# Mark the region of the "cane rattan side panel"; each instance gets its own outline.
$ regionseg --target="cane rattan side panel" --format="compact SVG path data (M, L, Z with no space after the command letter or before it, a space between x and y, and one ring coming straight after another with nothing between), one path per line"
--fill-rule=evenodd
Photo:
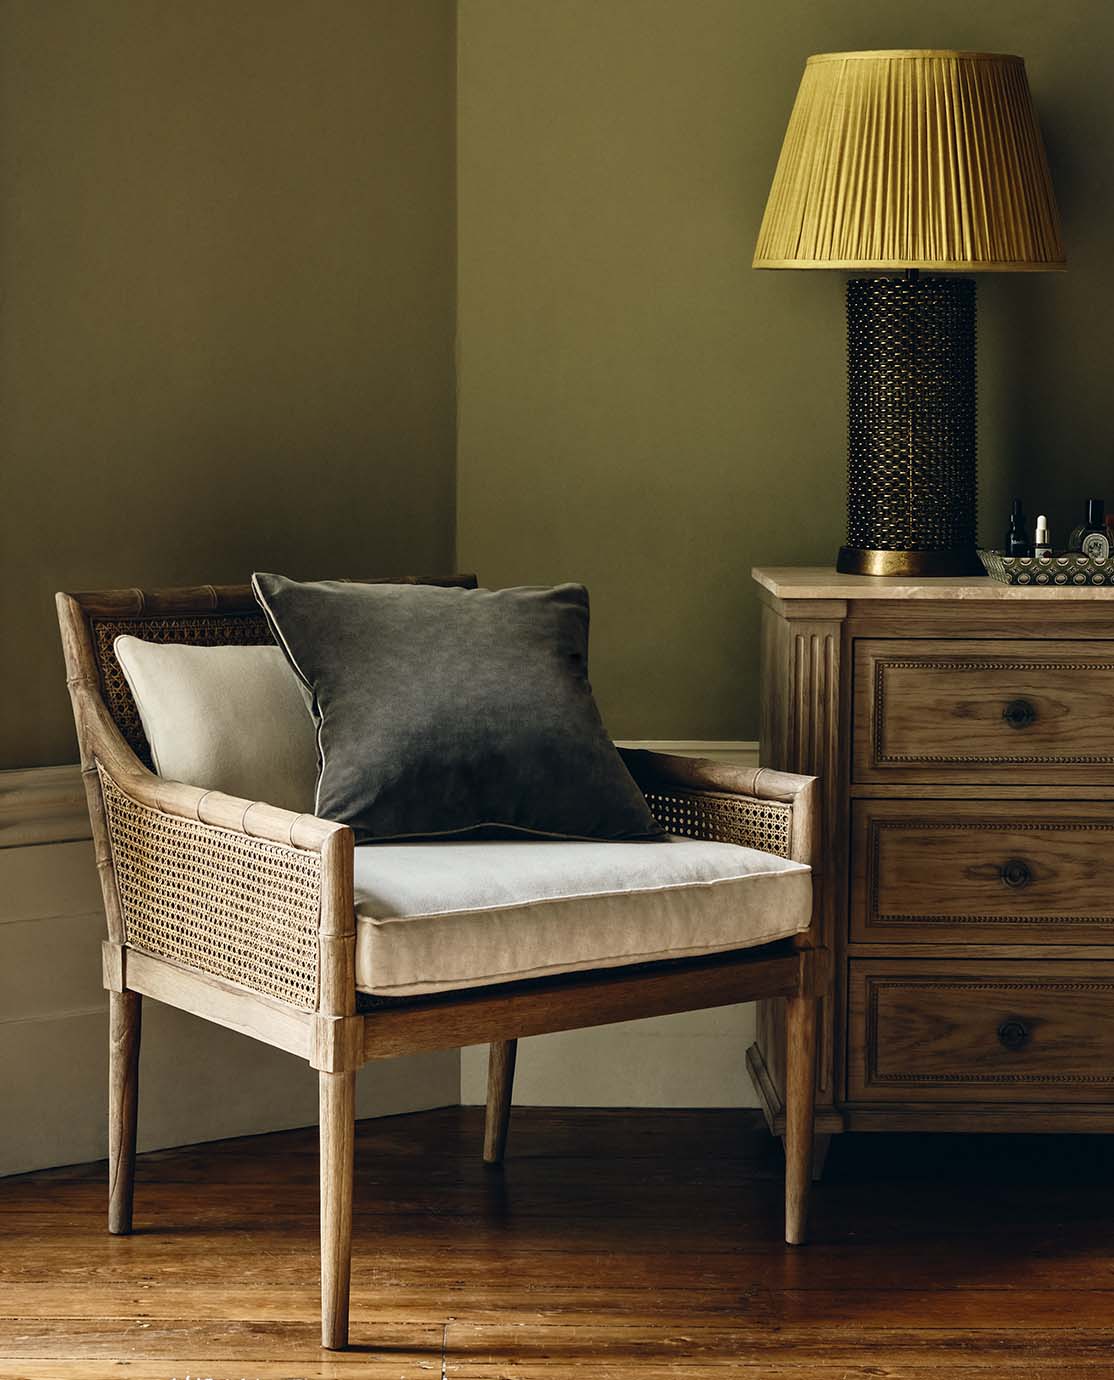
M672 788L668 790L647 789L646 799L657 820L670 833L699 839L737 844L782 857L789 857L792 808L785 803Z
M101 768L99 772L112 848L114 871L129 945L233 982L308 1012L317 1005L321 854L225 830L140 805L122 792Z
M103 696L108 709L128 744L144 764L152 767L150 751L133 697L113 649L114 640L121 635L129 635L153 642L207 646L230 645L265 645L274 641L265 620L256 610L245 613L205 613L190 615L90 618L90 627L94 653L100 674Z

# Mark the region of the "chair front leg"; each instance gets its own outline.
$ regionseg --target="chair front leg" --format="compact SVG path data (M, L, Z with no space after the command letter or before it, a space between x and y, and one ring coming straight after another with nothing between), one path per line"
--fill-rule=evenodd
M129 1234L132 1229L133 1201L138 1105L138 1081L141 1026L141 996L131 991L109 991L109 1106L108 1129L109 1191L108 1227L111 1234Z
M512 1100L517 1048L517 1040L492 1042L489 1048L489 1061L483 1159L486 1164L500 1164L504 1157Z
M332 1073L319 1072L320 1151L321 1277L321 1311L322 1345L329 1349L344 1349L348 1343L354 1161L355 1072Z
M785 1147L786 1169L785 1192L785 1239L788 1244L803 1244L807 1238L807 1219L812 1176L815 1105L817 1022L818 999L814 996L796 995L787 1000L786 1113Z

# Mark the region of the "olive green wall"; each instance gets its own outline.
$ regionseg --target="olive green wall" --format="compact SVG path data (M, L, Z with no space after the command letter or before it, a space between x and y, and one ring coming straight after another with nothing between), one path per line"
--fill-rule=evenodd
M0 585L4 673L0 698L0 767L73 761L76 757L50 595L56 589L244 580L256 565L304 575L446 569L452 564L453 519L455 227L454 223L455 7L449 0L5 0L0 5L0 309Z
M458 532L460 561L492 584L583 579L593 591L593 679L612 732L634 738L751 738L757 735L756 603L748 572L755 563L830 563L843 536L845 415L843 285L837 273L757 273L749 267L755 236L804 58L815 51L896 47L952 47L1013 51L1026 56L1062 206L1071 268L1067 275L984 276L979 285L983 540L998 541L1009 492L1052 517L1061 536L1077 500L1111 480L1109 432L1113 91L1107 70L1114 20L1109 0L776 0L462 0L459 10Z
M1066 529L1078 501L1109 477L1107 349L1114 279L1108 266L1114 97L1102 60L1114 35L1114 9L1104 0L778 0L321 0L0 0L0 466L0 611L8 671L0 691L0 767L74 759L50 598L54 588L242 579L255 564L308 574L449 567L458 501L458 560L492 584L584 578L594 593L593 676L613 732L630 737L750 737L756 734L753 563L829 561L843 533L843 288L838 274L753 273L752 243L804 56L819 49L949 44L1024 53L1050 146L1072 265L1066 277L982 279L980 368L984 538L995 540L1010 492ZM454 306L459 316L459 484L454 496Z

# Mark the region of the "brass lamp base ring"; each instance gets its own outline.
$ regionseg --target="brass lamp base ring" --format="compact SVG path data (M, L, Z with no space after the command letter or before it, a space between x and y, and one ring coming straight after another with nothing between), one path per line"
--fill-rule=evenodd
M842 546L836 564L836 571L843 574L924 578L953 576L984 575L985 571L975 550L963 548L917 551L869 549Z

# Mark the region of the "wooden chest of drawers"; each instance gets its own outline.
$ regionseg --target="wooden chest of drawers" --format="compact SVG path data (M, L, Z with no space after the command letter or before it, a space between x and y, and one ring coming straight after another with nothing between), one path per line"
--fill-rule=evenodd
M762 764L822 776L828 871L823 878L825 935L836 957L836 985L823 1013L818 1082L818 1130L1114 1130L1114 591L1100 588L1026 589L979 580L912 581L839 576L828 569L755 570L763 606ZM773 1129L782 1129L783 1035L779 1003L763 1004L748 1064Z

